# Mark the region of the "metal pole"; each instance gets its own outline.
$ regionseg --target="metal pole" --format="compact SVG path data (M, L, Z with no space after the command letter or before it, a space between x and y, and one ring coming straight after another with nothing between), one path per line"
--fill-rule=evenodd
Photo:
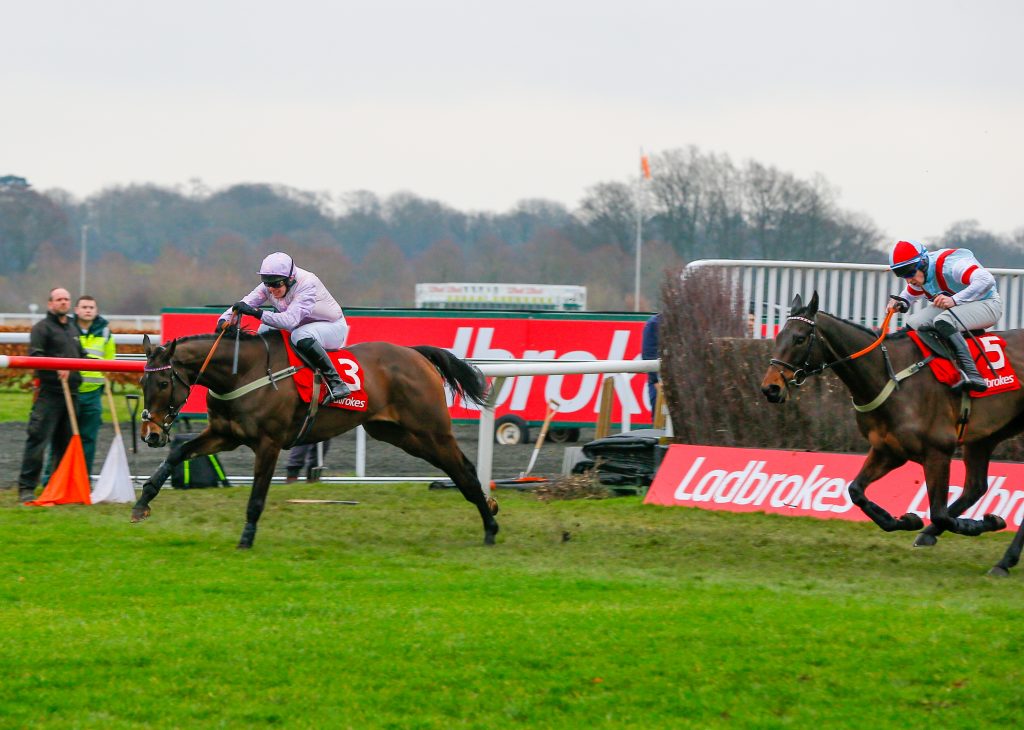
M80 234L81 239L80 244L81 252L80 271L79 290L78 294L81 295L85 294L86 274L86 259L88 224L82 224Z
M638 175L636 189L636 223L635 268L634 307L635 313L640 311L641 270L642 252L642 192L643 170L641 169ZM640 159L643 160L643 150L641 147L640 152Z

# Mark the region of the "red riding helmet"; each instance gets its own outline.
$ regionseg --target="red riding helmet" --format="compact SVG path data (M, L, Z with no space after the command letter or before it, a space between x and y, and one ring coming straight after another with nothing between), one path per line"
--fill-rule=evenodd
M890 254L889 267L897 277L904 278L911 276L918 270L926 270L928 265L928 258L927 251L923 245L919 243L900 239L894 246Z

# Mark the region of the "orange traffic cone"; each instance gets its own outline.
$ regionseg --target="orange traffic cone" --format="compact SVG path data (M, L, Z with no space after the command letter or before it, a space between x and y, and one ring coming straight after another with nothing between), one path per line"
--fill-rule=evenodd
M75 412L67 380L62 380L66 404L71 422L73 434L62 458L41 495L36 500L25 504L36 506L51 506L57 504L65 504L78 503L87 505L91 503L89 478Z

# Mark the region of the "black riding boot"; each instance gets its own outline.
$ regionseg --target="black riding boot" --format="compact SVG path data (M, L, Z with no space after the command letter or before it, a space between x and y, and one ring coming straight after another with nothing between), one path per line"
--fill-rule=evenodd
M295 343L295 348L304 355L309 362L322 374L328 392L322 402L323 405L342 400L350 395L351 391L346 384L342 381L328 355L319 343L314 338L305 338Z
M955 387L965 387L969 390L979 392L987 389L987 383L978 371L963 335L952 325L943 321L935 322L935 329L946 341L951 347L955 355L955 359L963 379Z

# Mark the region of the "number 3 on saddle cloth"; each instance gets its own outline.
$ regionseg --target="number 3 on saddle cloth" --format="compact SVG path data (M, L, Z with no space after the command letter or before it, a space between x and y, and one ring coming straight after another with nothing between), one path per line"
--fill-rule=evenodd
M1013 366L1005 355L1005 341L997 334L986 334L977 337L986 355L981 355L974 338L966 338L970 351L980 375L986 380L988 387L985 391L969 393L973 398L983 397L1019 389L1021 385ZM960 381L960 374L952 363L940 354L929 363L932 372L939 381L947 385L954 385ZM925 356L934 353L922 340L921 336L914 330L907 333Z
M327 351L341 378L350 388L351 394L340 402L331 403L329 407L366 412L368 397L363 387L363 370L353 354L346 349ZM309 403L312 397L314 372L293 350L287 332L281 332L288 356L289 364L300 369L292 376L300 397L304 403ZM321 397L325 391L321 385Z

